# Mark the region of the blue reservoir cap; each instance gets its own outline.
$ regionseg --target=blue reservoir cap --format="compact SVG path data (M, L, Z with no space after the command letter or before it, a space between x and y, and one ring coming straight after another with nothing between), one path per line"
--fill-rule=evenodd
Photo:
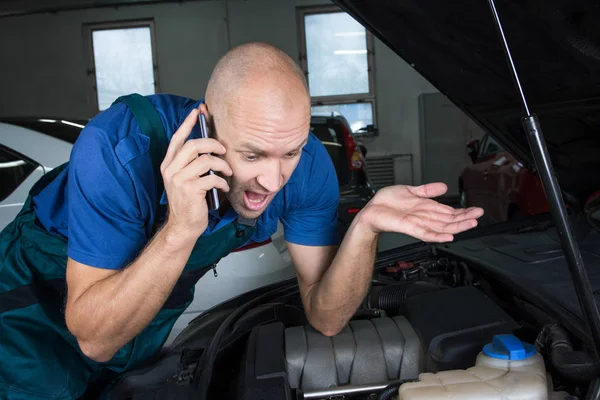
M492 342L484 346L483 353L488 356L494 358L508 360L524 360L532 356L537 352L533 345L523 342L515 336L511 334L506 334L504 335L495 335L492 340Z

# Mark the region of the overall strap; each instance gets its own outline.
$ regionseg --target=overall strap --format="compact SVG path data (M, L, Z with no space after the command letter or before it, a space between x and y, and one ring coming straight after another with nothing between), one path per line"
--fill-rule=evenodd
M118 97L113 104L121 102L127 105L134 116L144 135L150 138L150 147L149 151L152 162L157 198L157 206L160 202L160 200L164 187L160 167L166 153L169 144L166 135L161 119L156 109L149 99L136 93Z

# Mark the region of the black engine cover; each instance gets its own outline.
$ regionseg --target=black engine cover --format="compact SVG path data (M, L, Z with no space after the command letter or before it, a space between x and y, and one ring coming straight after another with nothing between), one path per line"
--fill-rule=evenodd
M247 350L238 381L238 394L236 398L243 400L292 400L292 395L287 376L284 348L284 325L280 322L255 327L250 334L247 346Z
M495 334L509 334L520 327L513 319L489 298L475 287L463 287L443 290L409 298L401 311L409 321L419 337L425 352L424 372L435 372L456 369L465 369L471 367L475 364L476 357L485 344L489 343Z

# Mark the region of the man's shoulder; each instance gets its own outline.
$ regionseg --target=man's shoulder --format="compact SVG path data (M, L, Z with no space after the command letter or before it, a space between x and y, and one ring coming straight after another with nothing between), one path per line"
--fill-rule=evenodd
M297 206L299 204L304 204L311 199L318 197L336 196L337 191L339 191L336 172L330 156L327 150L321 141L311 133L308 141L303 149L300 161L297 167L286 186L287 195L284 197L292 204L286 204L286 208Z
M108 109L101 112L91 119L85 128L93 128L104 132L111 142L121 140L130 133L139 131L139 126L126 104L122 103L112 104ZM144 97L148 98L158 113L165 128L168 133L174 132L193 108L198 106L201 100L196 100L181 96L169 94L155 94Z
M304 146L298 167L294 172L295 175L294 180L308 182L306 183L314 182L315 179L319 180L334 172L335 175L335 169L328 151L323 144L314 134L310 133L307 144Z
M322 142L310 131L307 144L303 147L303 153L308 153L312 158L316 157L318 162L324 155L327 155L327 152Z

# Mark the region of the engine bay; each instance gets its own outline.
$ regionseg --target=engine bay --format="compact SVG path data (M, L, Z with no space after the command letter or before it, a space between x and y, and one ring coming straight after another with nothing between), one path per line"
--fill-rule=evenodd
M543 376L536 386L543 391L518 393L514 381L500 383L489 378L497 387L488 394L489 387L485 385L460 394L460 398L537 399L573 399L583 395L586 389L582 377L555 370L553 363L563 369L569 362L562 358L553 359L552 347L564 339L573 364L586 365L591 377L598 370L585 351L576 350L568 333L548 317L538 319L530 314L535 308L506 293L498 295L499 290L462 260L428 254L418 251L410 258L380 266L362 306L345 329L335 336L326 337L307 324L287 327L281 321L259 326L252 330L245 350L236 398L247 399L293 398L302 399L363 399L380 398L385 389L395 385L394 396L410 385L434 379L436 386L460 372L473 371L484 348L498 336L511 335L534 347L542 362ZM432 393L432 383L427 383L424 394L405 392L400 399L454 398L452 391L469 383L467 376L459 376L457 382L451 383L438 394ZM503 378L510 375L510 363L500 368ZM278 392L269 398L275 387L280 387ZM547 337L552 330L554 338Z
M583 341L558 319L535 305L496 277L488 275L476 263L440 250L435 246L421 244L379 256L369 292L348 325L338 335L326 336L315 330L307 321L295 282L285 282L264 293L251 293L230 303L230 307L211 310L190 324L151 370L123 377L117 386L126 399L134 399L137 388L160 387L160 392L172 394L208 386L206 398L257 400L284 399L398 399L405 400L434 399L584 399L600 369ZM502 359L504 353L513 355L520 352L528 357ZM495 351L503 354L489 357Z

